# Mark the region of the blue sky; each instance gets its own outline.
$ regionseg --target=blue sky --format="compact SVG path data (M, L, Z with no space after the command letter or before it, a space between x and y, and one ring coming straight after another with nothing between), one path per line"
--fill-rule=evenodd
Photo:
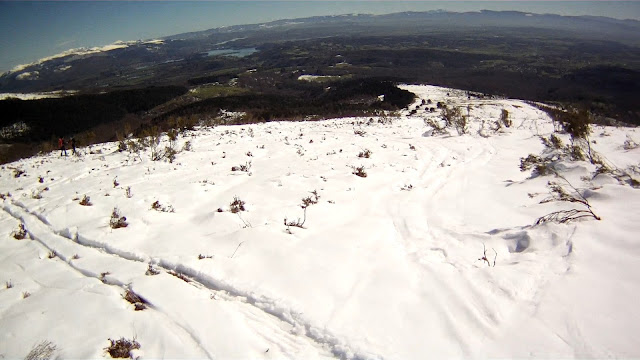
M640 20L640 1L434 1L207 1L0 1L0 73L20 64L29 63L71 48L107 45L118 40L148 39L223 26L264 22L278 19L353 13L379 14L404 11L424 11L441 9L453 11L498 10L512 10L569 15L593 15Z

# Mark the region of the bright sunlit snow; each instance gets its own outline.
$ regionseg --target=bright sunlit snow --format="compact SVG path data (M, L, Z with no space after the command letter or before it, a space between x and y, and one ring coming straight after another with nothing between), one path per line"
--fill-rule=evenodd
M196 129L178 138L178 150L189 140L192 150L178 152L175 162L151 161L149 150L140 153L118 152L116 142L80 149L82 157L60 157L59 151L5 165L0 172L0 191L3 195L0 229L0 359L23 358L36 344L51 340L61 358L107 358L108 339L136 339L141 347L132 354L141 358L298 359L534 358L639 357L640 312L636 308L640 293L639 190L607 173L593 177L596 167L587 161L560 161L556 168L586 198L601 221L589 218L563 224L549 222L533 227L539 217L561 209L581 208L579 203L542 201L552 196L547 181L565 182L553 175L539 176L519 169L520 159L545 150L539 136L549 136L555 128L546 114L522 101L468 98L465 92L429 86L404 86L419 98L398 117L340 119L314 122L281 122ZM594 126L590 145L612 166L638 178L640 147L627 146L640 140L637 129ZM435 134L423 119L439 119L440 111L424 111L440 102L459 105L470 119L469 134ZM508 109L513 125L494 132L489 124L499 118L502 109ZM129 289L149 303L139 312L122 297ZM129 226L113 229L108 225L115 206ZM231 213L231 203L236 199L244 201L245 212ZM27 239L13 239L21 223L27 231ZM86 194L93 206L79 205ZM367 177L353 175L360 166ZM150 266L158 275L145 275ZM284 225L303 221L302 227ZM568 144L568 134L559 135ZM244 166L249 171L231 171Z
M76 92L72 90L70 91L58 91L35 93L0 93L0 100L10 99L13 98L23 100L33 100L47 98L56 98L75 93Z
M20 72L31 66L38 65L51 60L65 57L73 55L81 56L111 51L113 50L126 48L133 44L139 43L142 41L117 41L111 44L99 47L83 47L66 50L60 53L50 56L42 58L32 63L17 65L8 72L13 73ZM146 44L153 44L162 43L162 40L151 40L142 43ZM18 75L30 74L25 72L25 73Z

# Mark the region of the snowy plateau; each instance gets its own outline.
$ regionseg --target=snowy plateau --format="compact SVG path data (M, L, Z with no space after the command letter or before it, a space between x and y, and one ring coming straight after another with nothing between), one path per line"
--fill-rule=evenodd
M178 136L176 161L152 161L149 150L118 152L118 143L107 143L79 149L81 156L61 157L57 151L4 165L0 171L0 191L3 197L0 224L0 359L21 359L28 355L64 359L110 358L110 340L127 339L139 344L129 355L143 359L329 359L574 358L639 358L640 310L640 192L633 179L640 179L640 133L634 128L591 126L590 148L611 171L599 173L590 161L551 156L556 175L520 170L520 158L552 152L541 140L554 134L554 125L546 113L520 100L470 98L462 91L431 86L403 85L417 95L415 103L395 116L376 118L348 118L311 122L274 122L236 126L199 127ZM460 135L452 128L437 134L426 122L440 119L440 111L426 111L422 100L460 106L469 119L467 134ZM565 223L535 221L557 211L588 208L601 220L589 216ZM504 108L509 114L512 126L490 129ZM563 201L554 201L553 183L569 196ZM116 220L129 225L114 229L109 224L116 207ZM556 138L569 145L569 134L557 133Z

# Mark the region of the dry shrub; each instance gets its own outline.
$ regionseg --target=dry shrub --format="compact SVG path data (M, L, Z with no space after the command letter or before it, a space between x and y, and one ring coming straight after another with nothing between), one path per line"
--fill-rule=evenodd
M508 128L512 126L512 121L510 118L508 110L502 108L500 118L499 120L501 124Z
M188 277L183 274L180 273L173 270L169 270L168 273L188 283L192 282L191 281Z
M551 174L555 171L554 170L551 159L541 157L533 154L529 154L528 157L520 159L520 171L526 171L533 168L532 176L543 176Z
M145 271L145 275L150 276L157 275L161 272L157 270L151 265L153 264L148 264L148 268L146 272Z
M238 171L249 172L249 171L251 168L251 162L247 162L243 165L236 166L232 166L231 171Z
M151 206L151 209L161 212L175 213L175 209L170 205L166 207L161 204L157 199Z
M551 181L547 182L551 192L551 196L541 201L540 203L545 203L557 201L573 203L583 206L583 209L573 209L556 211L543 216L537 219L534 225L539 225L548 222L566 223L587 217L597 220L601 220L601 218L593 212L591 205L581 192L572 185L566 178L556 173L556 176L564 181L566 186L570 187L570 191L566 191L562 185L556 182Z
M128 340L123 337L118 340L113 340L109 338L110 345L103 350L107 351L112 358L132 358L131 351L135 349L140 349L141 345L137 342L135 338L132 340Z
M367 174L363 165L359 167L354 167L353 170L352 174L357 175L355 176L363 177L363 178L367 177Z
M45 340L36 345L27 355L24 360L46 360L53 359L54 354L58 347L53 343Z
M89 197L86 195L84 195L82 199L79 203L80 205L87 206L92 206L92 204Z
M121 216L117 207L114 207L111 217L110 222L110 226L112 229L116 229L126 227L128 226L127 220L125 216Z
M245 202L236 196L235 196L233 201L230 204L230 209L231 213L237 213L241 211L245 211L245 206L244 208Z
M25 224L20 223L18 226L18 229L13 232L12 231L12 235L15 239L20 240L21 240L27 237L28 233L24 225Z
M360 158L370 158L372 153L369 149L365 149L359 153L358 156Z
M288 220L286 217L284 220L284 225L288 227L295 227L304 228L304 224L306 221L306 211L309 206L313 205L318 203L320 197L315 189L311 193L314 197L309 196L302 199L302 204L300 205L303 210L303 219L298 218L297 220Z
M135 310L138 311L146 309L146 307L147 301L146 301L138 295L132 291L128 289L123 296L124 299L129 302L135 306Z

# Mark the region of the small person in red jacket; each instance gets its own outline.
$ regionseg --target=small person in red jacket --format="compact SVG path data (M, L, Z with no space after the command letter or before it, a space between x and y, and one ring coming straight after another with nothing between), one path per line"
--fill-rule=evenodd
M64 156L67 156L66 148L65 146L65 142L63 138L61 136L58 141L59 148L61 152L60 155L61 157L63 154L64 151Z

